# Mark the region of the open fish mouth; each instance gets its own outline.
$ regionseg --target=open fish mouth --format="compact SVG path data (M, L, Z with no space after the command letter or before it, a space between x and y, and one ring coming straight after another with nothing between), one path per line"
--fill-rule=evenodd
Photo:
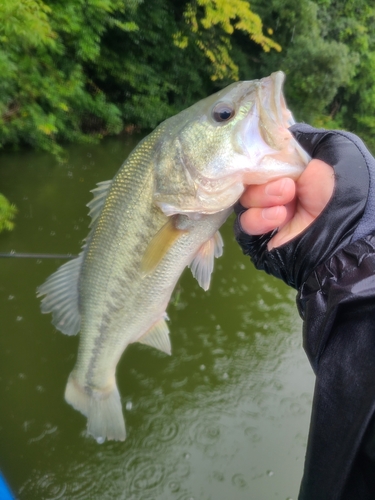
M295 122L294 118L286 103L283 92L283 87L285 79L285 73L278 71L265 78L260 81L260 88L258 94L259 124L259 130L263 140L274 151L264 156L270 156L282 163L288 163L292 166L296 166L296 174L300 174L310 158L307 154L295 139L289 129ZM295 177L294 172L291 172L290 176Z
M267 108L269 113L274 115L274 121L284 127L288 128L293 125L295 121L291 112L287 107L283 92L283 87L285 79L285 74L279 70L278 72L272 73L269 77L265 78L261 81L264 87L270 85L272 89L264 97L265 108L267 101L267 95L270 97L270 104Z

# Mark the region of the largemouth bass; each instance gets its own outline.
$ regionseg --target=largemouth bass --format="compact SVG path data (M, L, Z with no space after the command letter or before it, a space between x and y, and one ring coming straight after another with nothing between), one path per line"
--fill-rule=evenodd
M262 183L283 176L298 177L309 160L287 128L294 122L282 95L283 73L278 72L261 80L237 82L163 122L135 148L112 180L100 183L93 191L94 199L88 204L92 219L91 230L79 257L63 265L38 289L38 296L44 296L41 308L43 313L53 312L53 325L68 336L81 332L77 362L69 377L65 393L66 401L88 418L88 433L102 443L105 439L124 440L126 435L119 392L116 383L116 365L128 344L136 342L147 344L170 354L171 349L166 309L176 283L185 267L189 266L202 288L208 290L215 257L222 255L223 242L218 231L242 193L246 184Z

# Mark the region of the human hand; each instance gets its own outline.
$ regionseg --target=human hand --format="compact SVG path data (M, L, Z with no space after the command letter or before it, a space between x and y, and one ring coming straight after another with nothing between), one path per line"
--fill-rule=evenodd
M311 224L322 211L331 197L334 189L334 176L333 167L320 160L313 158L296 182L289 178L284 178L261 185L252 185L247 187L240 200L241 205L248 209L240 216L240 221L243 231L252 235L260 235L278 228L280 229L267 245L268 250L279 246L295 237Z
M235 236L245 255L249 256L255 267L283 280L289 285L299 289L313 270L336 252L350 243L375 231L375 183L370 183L371 174L375 178L375 160L358 137L348 132L316 129L306 124L295 124L290 129L297 140L312 159L296 183L290 179L280 179L261 186L251 186L247 188L235 210L237 215L234 225Z

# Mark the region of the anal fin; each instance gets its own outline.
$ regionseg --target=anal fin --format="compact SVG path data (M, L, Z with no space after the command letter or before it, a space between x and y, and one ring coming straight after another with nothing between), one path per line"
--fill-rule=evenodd
M169 336L169 329L164 318L162 318L157 322L155 323L149 331L137 341L141 343L155 348L171 356L171 346Z

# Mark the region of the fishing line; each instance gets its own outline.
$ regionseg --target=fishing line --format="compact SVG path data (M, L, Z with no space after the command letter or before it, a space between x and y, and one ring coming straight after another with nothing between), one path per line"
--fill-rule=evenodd
M34 253L26 253L11 252L7 253L0 253L0 258L25 258L48 259L72 259L77 257L77 255L69 254L56 254Z

